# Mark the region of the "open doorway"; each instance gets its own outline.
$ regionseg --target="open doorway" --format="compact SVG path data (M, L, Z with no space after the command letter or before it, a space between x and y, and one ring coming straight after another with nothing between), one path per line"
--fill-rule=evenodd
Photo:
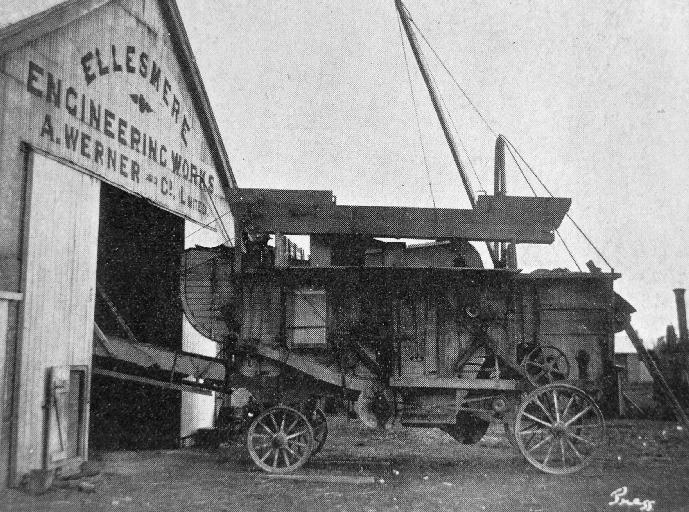
M103 183L101 192L98 249L97 279L99 288L110 300L105 300L102 294L97 293L95 319L99 328L108 335L124 336L121 325L125 323L138 341L163 346L174 351L182 348L182 312L179 302L178 268L184 245L184 220L155 206L149 202ZM92 450L141 449L169 448L176 446L179 437L181 398L181 392L94 374L91 392L91 411L90 444Z

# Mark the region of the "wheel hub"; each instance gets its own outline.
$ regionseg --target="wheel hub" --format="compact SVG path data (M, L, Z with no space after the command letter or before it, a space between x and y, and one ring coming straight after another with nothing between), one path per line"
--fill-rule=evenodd
M272 437L271 444L274 449L284 448L287 447L287 438L285 434L281 432Z
M550 432L557 438L563 437L567 434L568 430L566 424L560 421L556 421L550 428Z

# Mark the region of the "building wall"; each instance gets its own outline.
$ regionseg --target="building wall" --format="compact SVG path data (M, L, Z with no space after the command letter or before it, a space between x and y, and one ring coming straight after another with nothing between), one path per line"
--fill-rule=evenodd
M200 183L200 174L206 176L205 182L217 197L222 196L220 185L200 123L196 115L157 3L143 0L112 1L69 24L0 57L0 181L3 185L0 189L0 289L15 291L19 290L22 203L24 194L23 153L18 150L23 141L67 160L111 183L153 200L161 206L202 223L212 220L212 208ZM161 71L160 80L152 84L153 60ZM141 53L146 53L146 77L142 76ZM127 64L127 48L133 48L129 70ZM114 164L108 165L108 154L116 156ZM156 151L150 151L151 141L155 141ZM145 134L147 143L145 153L142 146ZM152 111L141 108L142 100Z
M67 24L20 46L0 46L0 249L0 292L23 292L24 298L15 306L8 306L8 335L0 334L2 402L2 442L0 446L0 478L14 462L14 485L27 470L42 467L45 426L42 407L46 398L47 367L59 364L81 364L90 368L93 321L92 269L95 276L98 211L97 190L102 180L155 203L160 207L204 225L215 217L213 205L222 199L221 186L194 103L157 1L148 0L113 0ZM57 176L33 189L30 182L31 159L46 154ZM72 274L74 282L50 288L45 273L56 282L64 282ZM29 27L25 33L40 32L39 27ZM17 334L12 333L16 314Z

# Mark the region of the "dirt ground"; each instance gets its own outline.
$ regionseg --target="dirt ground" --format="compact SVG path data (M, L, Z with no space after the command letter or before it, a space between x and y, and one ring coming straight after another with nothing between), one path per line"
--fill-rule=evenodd
M610 505L612 491L626 486L626 499L653 500L652 510L665 511L689 510L689 438L675 424L652 422L616 422L609 426L610 441L604 453L590 466L575 475L559 476L540 473L516 453L498 430L491 430L478 445L464 447L439 430L393 428L385 431L368 431L356 421L333 420L326 447L298 473L314 478L329 475L347 477L370 476L374 482L363 483L275 480L254 469L240 444L217 450L185 449L165 451L105 453L100 456L101 474L88 480L95 483L95 492L87 493L72 489L52 489L43 495L31 496L19 490L0 491L0 511L185 511L352 511L394 511L399 510L450 511L547 511L650 510L639 505Z

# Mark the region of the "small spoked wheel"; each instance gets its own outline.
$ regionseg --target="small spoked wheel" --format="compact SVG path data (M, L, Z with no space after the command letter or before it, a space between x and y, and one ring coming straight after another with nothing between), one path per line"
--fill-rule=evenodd
M591 462L605 441L605 423L602 413L591 397L581 390L573 386L564 384L549 384L533 391L523 400L517 411L514 427L514 433L518 447L523 456L535 467L547 473L564 474L576 472Z
M264 471L272 473L289 473L301 467L311 456L314 446L314 430L305 416L293 408L279 405L266 410L256 417L250 426L247 433L247 447L250 455L255 464Z
M315 408L311 414L308 417L314 433L314 446L311 456L315 455L320 452L324 445L328 434L328 430L327 419L323 411L319 408Z
M546 345L537 347L530 351L522 361L522 365L527 375L528 380L535 386L539 386L567 379L570 371L570 364L565 354L559 349L553 346Z

